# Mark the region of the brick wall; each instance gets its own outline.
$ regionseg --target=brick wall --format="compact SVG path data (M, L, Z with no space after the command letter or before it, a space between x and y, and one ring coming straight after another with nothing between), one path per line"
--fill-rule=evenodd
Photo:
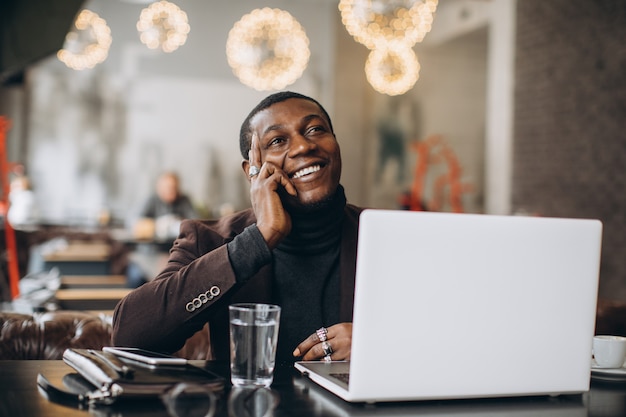
M603 221L604 227L600 290L601 297L626 300L626 0L518 0L517 22L513 189L513 209L548 216L597 218Z

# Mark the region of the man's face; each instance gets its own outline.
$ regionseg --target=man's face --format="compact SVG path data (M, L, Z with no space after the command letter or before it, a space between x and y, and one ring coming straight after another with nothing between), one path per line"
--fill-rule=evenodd
M293 98L275 104L255 115L251 121L251 129L258 134L262 162L271 162L283 170L290 178L298 192L296 202L289 197L283 198L283 202L289 205L304 206L317 203L324 200L335 193L341 176L341 158L339 146L327 120L318 106L313 102L303 99Z
M170 176L163 176L158 179L157 186L157 193L160 199L164 202L169 204L174 202L178 195L178 183L176 179Z

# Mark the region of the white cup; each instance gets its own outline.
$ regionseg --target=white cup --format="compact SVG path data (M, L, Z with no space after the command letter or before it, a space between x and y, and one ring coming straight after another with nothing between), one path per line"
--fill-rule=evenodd
M596 366L602 368L621 368L626 360L626 337L606 335L601 335L593 337L593 353Z

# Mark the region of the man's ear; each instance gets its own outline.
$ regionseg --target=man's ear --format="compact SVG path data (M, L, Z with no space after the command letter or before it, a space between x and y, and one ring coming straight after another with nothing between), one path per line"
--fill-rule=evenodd
M247 180L250 181L249 172L250 167L250 163L249 160L245 160L245 159L241 161L241 166Z

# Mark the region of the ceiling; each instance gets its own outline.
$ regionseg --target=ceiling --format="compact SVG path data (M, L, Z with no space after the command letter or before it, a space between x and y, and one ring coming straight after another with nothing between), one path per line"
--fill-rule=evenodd
M29 65L56 52L63 47L65 37L75 17L85 0L65 0L61 1L39 0L1 0L0 5L0 83L4 85L21 81L25 69Z

